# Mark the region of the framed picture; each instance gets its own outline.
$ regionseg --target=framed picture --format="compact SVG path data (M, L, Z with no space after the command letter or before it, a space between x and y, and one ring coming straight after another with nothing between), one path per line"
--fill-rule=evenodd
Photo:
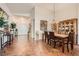
M47 30L47 21L45 20L40 20L40 30L44 31Z

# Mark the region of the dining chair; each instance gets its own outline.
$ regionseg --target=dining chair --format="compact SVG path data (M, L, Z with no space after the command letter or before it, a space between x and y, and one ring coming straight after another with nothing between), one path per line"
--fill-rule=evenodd
M46 31L44 31L45 43L48 39L48 32Z
M74 38L74 32L70 32L68 36L68 39L66 45L67 43L67 49L69 53L69 43L71 47L71 50L73 50Z
M42 41L44 41L44 33L42 33Z
M69 33L67 38L65 38L64 43L64 48L66 44L67 51L69 52L69 44L71 48L72 51L74 47L73 44L74 46L74 32L71 32ZM62 44L63 43L60 39L60 44L58 45ZM61 46L62 46L63 45L61 45Z
M49 45L53 44L55 49L56 46L56 43L60 41L54 36L54 32L49 32L49 37L48 42L51 44Z

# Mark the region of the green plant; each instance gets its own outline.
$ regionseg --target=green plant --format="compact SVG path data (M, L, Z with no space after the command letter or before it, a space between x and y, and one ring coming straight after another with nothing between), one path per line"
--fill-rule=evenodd
M13 29L16 28L16 23L12 22L11 25L12 30Z
M3 26L7 23L4 18L4 17L0 17L0 27L5 27Z

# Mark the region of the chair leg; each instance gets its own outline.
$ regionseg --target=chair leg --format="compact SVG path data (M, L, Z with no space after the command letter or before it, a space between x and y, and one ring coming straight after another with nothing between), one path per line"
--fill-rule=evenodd
M49 45L51 45L51 40L49 40Z
M69 47L67 43L67 50L69 53Z
M54 40L54 49L56 46L56 42Z
M71 44L71 50L73 50L73 44Z
M49 45L51 45L51 40L49 40Z
M45 43L46 41L46 35L45 37Z
M51 45L51 40L49 40L49 44Z
M47 43L49 44L49 38Z

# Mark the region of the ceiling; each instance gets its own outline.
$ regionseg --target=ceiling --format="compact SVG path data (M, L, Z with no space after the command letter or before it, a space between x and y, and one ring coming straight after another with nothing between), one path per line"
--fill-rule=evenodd
M14 13L26 14L24 13L29 13L34 6L29 4L21 3L8 3L6 4L9 9L11 12L11 13L16 14Z
M7 7L8 7L12 14L28 14L32 11L32 7L33 8L36 6L40 6L51 11L54 11L54 6L55 4L56 9L55 7L55 10L63 9L61 8L67 7L67 9L69 5L69 8L72 6L76 5L71 3L72 4L68 3L70 4L65 3L67 4L63 3L60 3L62 4L58 3L54 4L54 3L6 3Z
M51 3L6 3L7 7L8 7L12 14L23 14L30 13L32 9L33 8L38 5L39 6L41 6L50 10L53 10L53 4Z

